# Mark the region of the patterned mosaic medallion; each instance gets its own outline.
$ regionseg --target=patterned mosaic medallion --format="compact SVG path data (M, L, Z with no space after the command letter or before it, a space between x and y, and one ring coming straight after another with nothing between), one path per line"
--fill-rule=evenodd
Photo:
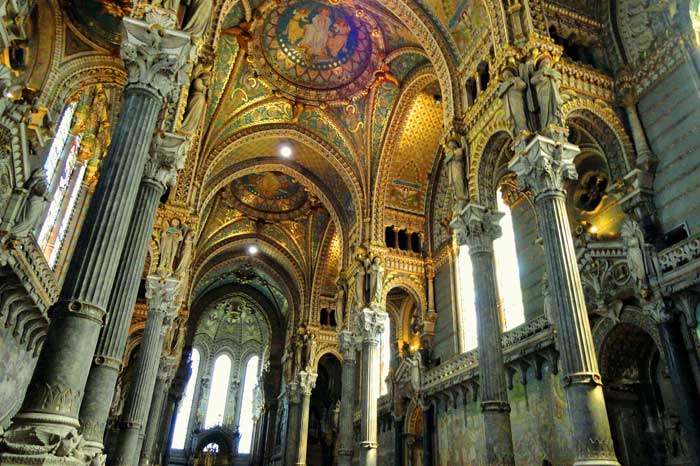
M256 64L264 66L266 77L281 89L298 96L318 100L348 97L368 86L379 63L378 54L384 50L380 34L373 19L364 11L345 5L327 3L319 0L284 1L268 14L259 32L259 37L255 46L256 56L265 58L256 60Z
M293 211L304 205L308 198L305 190L299 183L292 178L280 172L266 172L247 175L234 182L232 189L234 196L244 205L259 211L271 213L283 213Z

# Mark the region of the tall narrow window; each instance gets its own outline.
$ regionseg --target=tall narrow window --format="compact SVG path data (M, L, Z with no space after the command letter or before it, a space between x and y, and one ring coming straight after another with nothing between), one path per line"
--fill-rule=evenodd
M494 252L496 263L496 272L500 298L504 313L504 330L509 330L525 323L523 301L521 291L519 267L512 221L511 211L502 198L502 194L499 189L497 197L499 211L505 214L500 221L502 236L494 242Z
M379 395L382 396L388 394L388 384L386 380L389 374L389 370L391 365L391 331L390 318L386 323L384 332L380 336L380 391Z
M191 371L191 375L188 381L181 401L177 412L176 421L171 444L171 449L184 449L188 426L194 397L194 393L197 381L200 358L199 352L195 347L192 351L190 363Z
M476 311L472 266L469 250L467 246L461 246L459 251L458 262L459 296L460 294L462 332L464 350L469 351L477 347L478 341Z
M251 450L254 425L253 418L254 390L257 383L257 376L259 359L258 356L252 356L248 361L246 367L239 422L239 428L240 438L238 451L242 454L249 454Z
M228 390L231 367L231 360L228 355L222 354L216 360L214 367L210 393L207 408L204 428L206 429L223 424Z

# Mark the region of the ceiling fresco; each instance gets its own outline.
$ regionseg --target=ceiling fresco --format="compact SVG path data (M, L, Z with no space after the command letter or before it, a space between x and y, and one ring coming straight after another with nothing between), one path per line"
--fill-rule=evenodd
M285 213L296 210L303 206L308 199L305 189L295 180L289 176L275 171L245 175L231 184L232 193L240 202L249 207L263 212L276 213Z
M213 341L224 339L231 339L239 343L245 343L252 340L262 343L266 329L266 325L262 317L256 312L255 305L238 294L236 297L219 302L201 317L197 330L197 335L206 335Z
M100 45L111 48L116 48L120 44L121 22L122 18L131 14L133 2L128 0L64 0L64 6L72 21L85 36L95 41Z

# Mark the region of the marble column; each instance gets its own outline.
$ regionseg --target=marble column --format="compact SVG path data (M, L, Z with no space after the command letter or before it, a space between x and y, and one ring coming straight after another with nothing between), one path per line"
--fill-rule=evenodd
M340 351L343 356L341 378L341 398L339 426L339 431L338 466L350 466L352 462L353 446L353 414L355 398L355 383L356 361L357 352L359 344L359 339L352 331L346 330L341 330L338 337Z
M179 86L179 78L186 77L185 68L191 49L191 37L180 32L154 28L149 23L124 17L121 50L128 74L121 113L89 208L58 300L51 310L52 322L22 408L3 437L0 458L1 463L85 464L86 458L95 455L84 451L78 416L90 367L127 234L128 226L159 111L163 103Z
M514 466L514 458L510 416L510 406L508 402L505 370L501 340L502 329L493 243L501 234L499 220L503 217L503 213L491 211L482 206L470 203L452 220L451 225L456 232L457 240L460 246L467 244L469 250L472 266L477 318L479 359L479 376L481 396L481 407L483 416L485 440L484 463L491 465Z
M559 143L537 134L524 149L517 152L508 167L518 175L519 188L532 190L545 253L547 275L549 279L552 301L557 317L557 332L569 419L573 429L571 434L576 466L618 466L611 437L602 386L586 308L566 206L566 182L577 177L573 159L581 151L578 147L566 142Z
M300 439L299 425L300 421L300 412L301 394L298 382L291 382L286 386L288 407L286 432L287 430L285 449L285 465L290 466L295 464L297 457L297 446Z
M137 298L140 281L160 199L167 187L171 184L184 161L183 153L185 137L165 132L154 139L139 188L126 242L120 258L114 285L107 307L110 317L100 334L85 390L80 416L86 447L96 452L102 452L104 433L127 340L128 332Z
M310 401L311 395L316 383L317 374L309 370L310 371L300 371L298 375L298 382L301 398L300 413L299 432L299 436L297 448L297 453L296 466L304 466L306 463L308 436Z
M116 446L113 456L108 459L108 465L131 466L138 462L140 450L139 445L143 439L142 434L149 412L159 367L165 334L177 313L180 282L175 279L156 276L148 276L146 283L146 295L148 302L148 316L135 369L136 377L128 388L126 400L120 423L120 429Z
M139 466L146 466L150 464L157 464L155 446L158 435L162 428L162 419L165 403L174 374L176 361L174 356L168 355L161 356L160 366L156 378L149 414L144 433L144 439L143 446L140 452Z
M377 401L380 391L380 383L379 348L380 336L385 330L388 314L375 305L371 308L365 308L360 311L358 318L359 328L362 339L362 382L361 405L360 456L360 466L377 466L377 424L378 420L377 407Z
M679 323L675 315L660 301L655 307L653 314L656 319L666 364L670 377L673 390L678 406L678 415L688 446L688 454L692 464L700 464L700 398L697 393L695 381L692 372L688 352L684 344L684 340Z

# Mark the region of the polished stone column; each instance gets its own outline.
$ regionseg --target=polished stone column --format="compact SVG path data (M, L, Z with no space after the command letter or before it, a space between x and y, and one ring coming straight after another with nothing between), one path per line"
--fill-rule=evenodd
M505 370L501 340L502 331L493 242L501 235L500 220L503 214L472 203L468 205L452 220L451 225L456 232L459 246L467 244L472 264L476 301L479 359L479 376L485 439L484 464L510 466L514 465L513 445L510 418L510 407L508 402Z
M300 439L299 425L300 421L301 399L301 391L298 382L292 382L287 385L287 394L288 409L286 430L287 430L285 450L285 465L290 466L295 464L298 455L297 446Z
M17 414L9 431L4 435L0 462L8 463L84 464L86 453L78 433L79 425L78 416L92 359L112 288L153 132L162 103L177 87L191 49L191 38L184 33L154 28L142 21L124 18L122 35L122 53L128 72L128 83L125 89L121 114L73 255L59 299L51 310L52 322L21 411ZM59 450L55 447L59 443L67 446Z
M80 419L87 448L97 452L103 452L103 437L127 339L128 332L137 298L139 285L160 199L168 185L172 184L178 169L182 166L184 159L183 151L185 138L179 135L164 133L154 139L137 196L126 242L120 258L114 285L107 308L110 316L100 335L85 389L85 394L80 411Z
M346 330L341 330L338 336L340 351L343 357L341 379L341 400L338 438L339 436L338 461L338 466L350 466L352 462L353 446L353 411L355 399L355 383L356 361L357 352L360 340L352 331Z
M572 431L572 444L575 455L574 465L600 466L619 465L616 459L610 432L601 381L586 308L566 206L566 195L565 182L577 177L573 159L580 151L578 147L569 143L557 143L551 139L538 135L523 149L518 152L508 167L517 174L521 189L530 189L534 195L540 233L543 239L546 261L546 269L557 319L557 332L570 424L575 427Z
M149 412L159 367L164 338L171 323L177 313L180 282L175 279L156 276L148 276L146 284L146 295L149 307L147 320L135 369L136 379L129 385L123 413L120 422L120 430L115 450L113 456L108 459L108 464L121 466L134 465L138 462L140 450L139 445L141 441L140 436L145 426Z
M377 409L377 401L380 391L379 354L379 346L380 336L385 330L385 325L389 315L376 306L365 308L359 312L359 329L362 339L362 372L361 415L360 448L360 466L377 466L377 424L378 420Z
M655 309L653 313L656 319L666 364L671 380L673 390L678 406L678 414L688 446L688 453L692 464L700 464L700 398L697 393L695 381L692 372L688 352L684 344L684 340L678 320L671 310L667 309L663 302L659 302L654 305Z
M300 371L298 375L298 384L301 396L299 432L299 436L297 448L297 453L296 466L305 466L306 460L308 437L310 398L317 379L317 374L310 371Z
M155 448L157 437L162 428L162 417L166 400L174 374L176 361L173 355L163 355L161 359L152 398L148 419L145 430L143 446L140 453L139 465L144 466L157 463Z

